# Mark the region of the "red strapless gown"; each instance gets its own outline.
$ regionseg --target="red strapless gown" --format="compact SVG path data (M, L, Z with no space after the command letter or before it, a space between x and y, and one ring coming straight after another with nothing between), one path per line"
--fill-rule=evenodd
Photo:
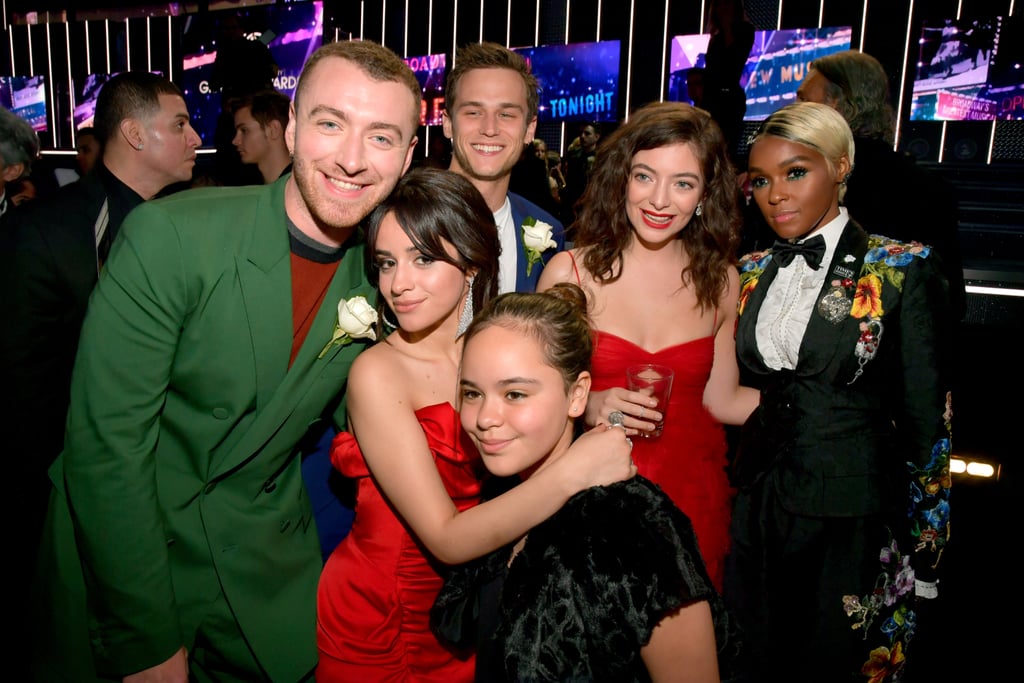
M725 559L730 543L729 531L733 494L727 475L727 446L724 428L703 407L702 398L714 358L714 338L709 336L651 353L626 340L609 333L596 331L592 367L594 392L626 385L626 367L641 363L655 363L672 367L675 375L663 433L656 439L634 438L632 456L640 474L657 483L692 520L700 549L710 576L721 592Z
M458 655L441 645L429 628L429 611L443 583L435 565L392 509L370 475L354 438L346 431L335 436L331 454L333 466L347 476L358 480L356 515L351 531L332 553L323 570L318 589L318 682L420 682L457 683L473 681L475 662L472 656ZM424 431L446 489L460 511L479 502L480 483L479 454L461 427L458 414L450 404L444 403L422 408L415 413Z

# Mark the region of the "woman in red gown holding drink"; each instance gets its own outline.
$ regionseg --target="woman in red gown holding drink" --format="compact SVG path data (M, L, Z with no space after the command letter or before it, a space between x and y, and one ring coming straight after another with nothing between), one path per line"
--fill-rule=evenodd
M703 559L716 586L721 590L724 558L729 548L729 528L733 492L727 477L727 445L723 424L742 424L760 400L757 391L739 386L733 334L739 289L735 260L740 224L736 178L721 130L706 112L682 103L647 104L601 143L577 222L571 227L574 249L556 255L545 268L537 289L543 290L562 280L577 283L587 292L596 338L593 362L593 387L584 420L590 425L621 419L634 441L633 457L640 473L658 484L693 521ZM668 406L657 405L646 394L626 389L626 368L643 362L671 366L675 374ZM643 438L663 418L665 431L657 438Z

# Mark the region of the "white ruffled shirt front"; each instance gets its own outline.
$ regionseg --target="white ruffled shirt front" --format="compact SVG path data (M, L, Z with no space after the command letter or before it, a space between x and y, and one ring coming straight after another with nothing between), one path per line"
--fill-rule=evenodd
M818 271L809 267L802 255L797 255L788 266L780 269L771 284L760 309L756 326L756 343L767 366L773 370L794 369L797 365L800 347L812 314L816 307L819 293L830 270L830 265L843 230L848 220L848 210L844 207L839 207L839 216L799 241L801 242L820 234L825 238L826 249Z

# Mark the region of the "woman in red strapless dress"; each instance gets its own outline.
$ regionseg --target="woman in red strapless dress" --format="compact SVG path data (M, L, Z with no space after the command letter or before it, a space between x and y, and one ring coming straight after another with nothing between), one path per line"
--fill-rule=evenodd
M346 396L350 431L338 434L332 446L332 461L343 473L358 480L356 514L350 534L335 548L322 573L318 591L317 682L468 682L474 678L474 657L445 648L429 630L429 610L440 588L442 565L466 562L508 544L557 511L576 492L590 486L614 482L635 474L623 430L606 429L569 452L558 464L505 494L478 506L478 456L459 425L455 408L463 317L466 321L497 293L499 243L492 213L475 187L462 176L437 169L419 169L407 173L368 220L366 250L375 260L370 279L380 292L379 316L397 319L395 331L359 355L350 369Z
M596 339L592 370L594 381L585 417L587 424L608 423L611 412L621 412L627 432L636 436L633 456L640 473L658 484L693 521L700 549L715 585L721 590L733 494L727 475L727 447L723 424L742 424L760 400L756 390L739 387L734 338L739 281L734 267L740 224L736 178L720 128L704 111L682 103L653 103L642 108L602 142L574 230L574 249L554 256L541 275L538 290L563 281L579 283L587 293ZM672 367L676 373L668 406L657 406L649 396L625 389L627 366L651 362ZM661 417L665 418L663 434L656 438L643 438Z

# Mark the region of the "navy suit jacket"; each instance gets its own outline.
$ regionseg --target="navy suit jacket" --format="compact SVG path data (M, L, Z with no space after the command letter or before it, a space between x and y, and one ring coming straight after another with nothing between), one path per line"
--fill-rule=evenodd
M512 218L516 228L515 233L517 249L517 262L516 292L534 292L543 268L554 254L565 249L565 240L564 227L560 221L544 209L521 196L510 192L508 196L511 206ZM528 216L547 223L553 227L553 238L558 246L542 252L542 263L535 267L527 274L528 261L525 255L521 225Z

